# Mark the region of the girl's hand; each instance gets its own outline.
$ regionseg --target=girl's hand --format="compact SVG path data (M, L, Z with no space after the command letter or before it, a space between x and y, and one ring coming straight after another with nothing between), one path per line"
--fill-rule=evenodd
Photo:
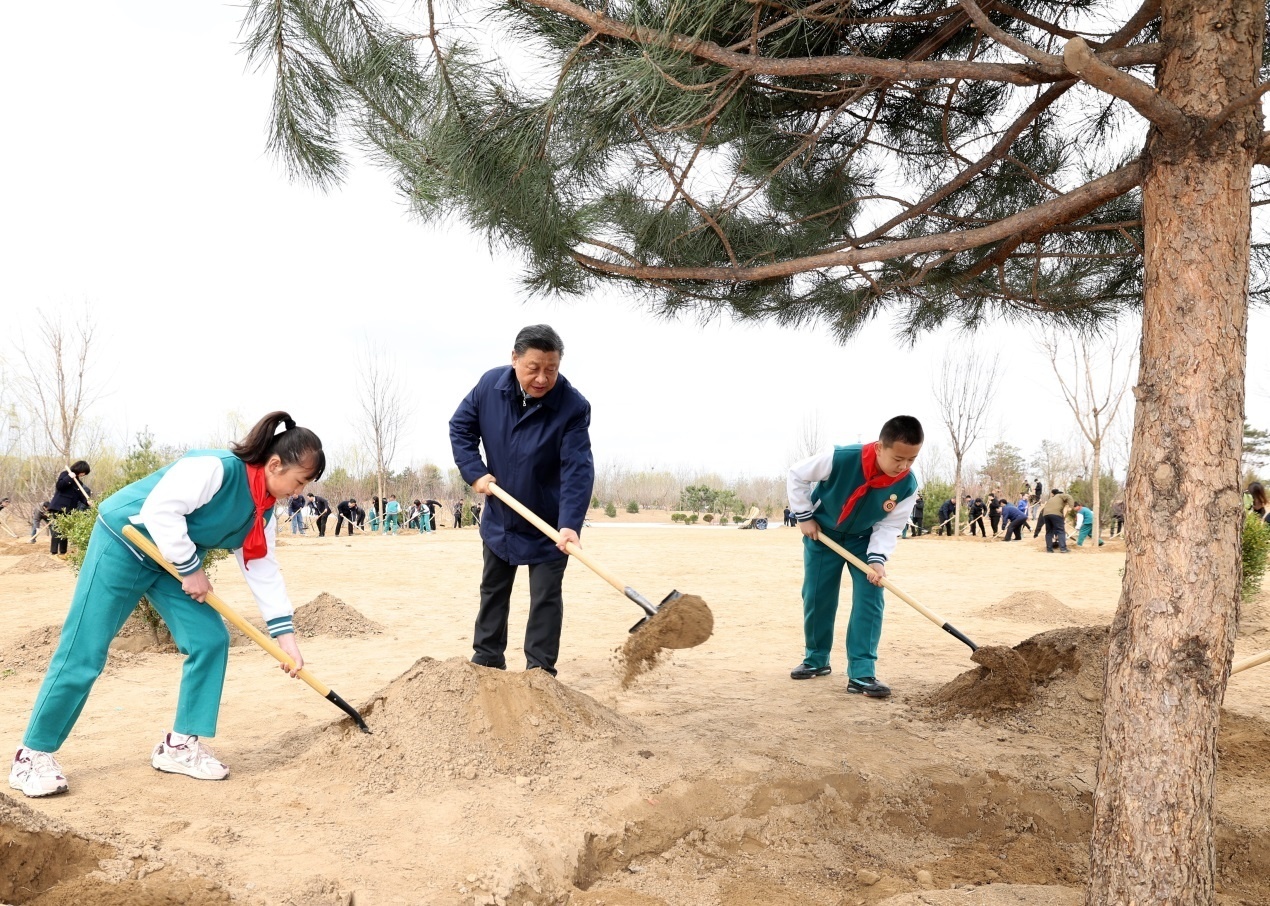
M198 602L203 603L212 589L210 582L204 570L200 568L182 579L181 585L184 592Z
M295 633L288 633L273 639L293 661L293 665L280 664L280 669L292 677L296 677L305 664L304 659L299 649Z

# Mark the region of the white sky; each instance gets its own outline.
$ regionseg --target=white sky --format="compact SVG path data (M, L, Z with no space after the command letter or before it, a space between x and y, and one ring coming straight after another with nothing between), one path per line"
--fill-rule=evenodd
M872 437L886 417L903 412L921 417L930 438L948 447L931 394L932 379L950 342L970 355L1005 344L1009 373L994 402L985 444L1004 438L1030 455L1042 439L1067 440L1075 428L1051 373L1026 331L999 326L969 338L945 331L902 349L885 319L843 348L807 329L659 321L613 290L569 302L528 301L517 288L515 255L494 251L458 224L431 228L410 220L386 173L365 166L329 196L290 182L265 149L271 77L249 72L237 45L241 8L202 0L186 2L63 2L9 5L0 39L0 96L7 123L0 149L0 354L12 369L39 311L91 309L100 327L97 377L104 395L93 410L120 447L145 426L163 443L196 444L216 434L230 411L249 419L282 407L320 434L333 454L357 440L357 385L351 362L369 339L394 357L407 385L414 416L398 451L398 465L428 461L451 466L446 420L483 370L507 362L513 337L524 324L550 322L566 341L562 372L593 402L593 443L599 463L712 470L725 476L782 474L805 420L819 416L824 440L848 443ZM1254 367L1270 339L1270 314L1253 313L1248 414L1255 426L1270 427L1270 380Z

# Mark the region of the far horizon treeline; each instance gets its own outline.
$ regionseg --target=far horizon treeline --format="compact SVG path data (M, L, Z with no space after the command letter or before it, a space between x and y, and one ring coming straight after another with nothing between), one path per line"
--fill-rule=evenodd
M727 477L717 472L680 466L634 468L618 462L597 463L591 507L618 512L657 510L736 517L755 506L768 518L779 517L786 504L785 475ZM1090 505L1088 450L1073 440L1063 442L1044 439L1030 456L1011 443L1000 440L988 446L982 460L963 463L963 495L982 497L998 492L1011 500L1040 480L1045 490L1060 487ZM127 458L140 452L158 467L207 444L157 445L152 435L142 431L125 451L99 439L70 458L87 460L93 469L85 483L98 499L120 486ZM0 497L11 497L11 513L27 525L32 507L49 498L58 473L66 467L58 454L20 455L0 455ZM477 498L455 468L426 462L385 473L384 492L404 501L435 499L450 507L457 502L470 503ZM366 452L350 448L329 453L326 475L307 489L327 499L333 509L339 501L356 497L365 507L377 492L378 474ZM924 524L933 526L938 505L954 495L953 469L945 460L938 442L930 440L916 468L927 503ZM1100 499L1105 517L1122 492L1123 465L1100 475ZM1251 460L1245 479L1256 480L1256 468L1265 463L1266 432L1249 431Z

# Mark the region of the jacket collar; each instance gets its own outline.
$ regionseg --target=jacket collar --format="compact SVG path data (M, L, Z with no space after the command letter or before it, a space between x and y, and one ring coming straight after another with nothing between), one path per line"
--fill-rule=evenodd
M515 375L513 366L507 365L495 387L510 400L519 401L522 392ZM540 400L541 404L550 409L556 410L560 408L564 393L569 384L563 375L559 375L555 386L545 395Z

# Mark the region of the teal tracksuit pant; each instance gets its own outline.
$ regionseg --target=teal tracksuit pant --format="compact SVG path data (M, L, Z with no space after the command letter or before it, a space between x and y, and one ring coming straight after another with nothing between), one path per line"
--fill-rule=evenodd
M55 752L62 746L81 712L93 685L105 666L109 645L144 594L166 622L179 651L186 656L173 729L179 733L208 737L215 736L230 641L223 619L211 606L197 602L183 592L177 580L156 566L140 560L99 521L93 530L60 640L44 678L22 744L38 751Z
M828 666L834 639L834 628L844 567L849 568L852 585L852 604L846 634L846 646L848 677L854 679L874 676L883 618L884 602L882 589L871 584L864 574L822 543L804 536L804 582L802 587L806 649L804 662L815 668ZM867 557L870 534L852 535L826 529L822 524L818 529L862 560Z

